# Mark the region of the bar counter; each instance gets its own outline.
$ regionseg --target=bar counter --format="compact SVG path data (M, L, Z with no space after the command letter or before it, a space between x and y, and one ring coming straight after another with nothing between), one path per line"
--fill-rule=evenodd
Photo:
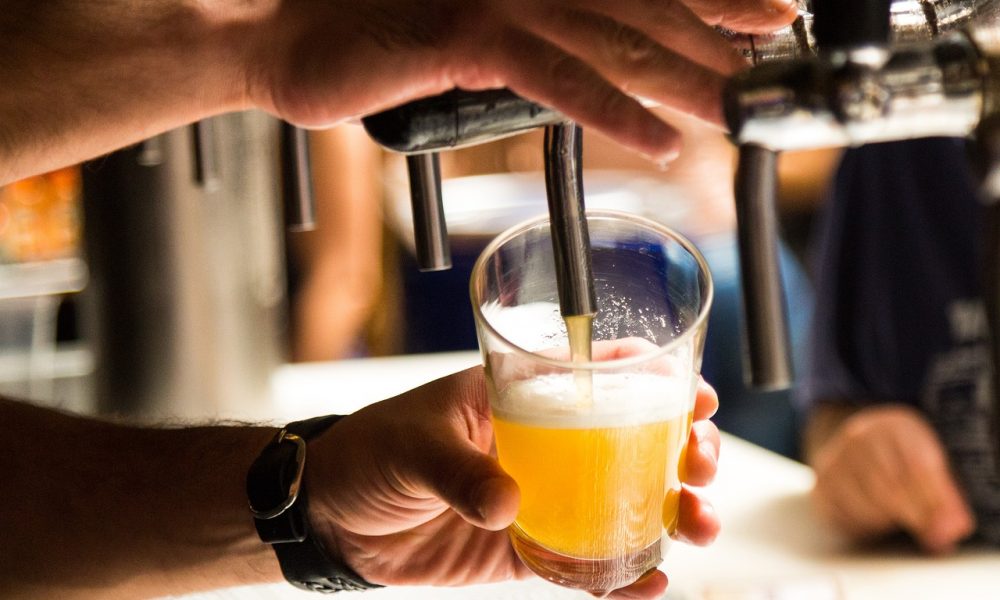
M667 600L884 600L933 598L980 599L1000 598L1000 553L995 548L968 546L949 557L925 557L906 539L896 539L865 547L854 546L815 519L807 498L814 479L810 468L724 433L717 480L705 490L721 516L724 529L715 543L702 549L674 542L661 567L671 579ZM276 422L327 413L348 413L374 401L387 398L441 376L479 363L478 353L464 352L282 366L273 379ZM368 600L513 600L586 599L588 594L566 590L538 579L461 588L396 587L362 593ZM190 600L250 600L316 597L281 584L228 590L186 597ZM361 593L338 594L338 597L359 598Z

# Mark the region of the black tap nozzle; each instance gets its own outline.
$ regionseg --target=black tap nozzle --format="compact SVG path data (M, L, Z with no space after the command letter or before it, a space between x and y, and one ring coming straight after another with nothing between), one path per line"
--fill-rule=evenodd
M443 202L439 158L437 153L411 154L406 157L410 187L414 237L418 269L422 271L437 271L450 269L452 265L451 255Z
M582 177L582 129L574 123L562 123L546 127L544 143L545 177L558 292L561 314L565 317L593 315L597 313L596 295L593 282L591 250L585 207Z
M790 388L793 379L787 319L778 254L778 229L775 197L777 186L777 152L759 146L744 144L739 147L739 161L735 182L735 189L741 281L743 290L744 344L746 356L745 380L755 389L768 390Z
M280 132L280 145L282 192L286 227L292 232L309 231L315 229L315 198L312 182L308 132L283 121Z

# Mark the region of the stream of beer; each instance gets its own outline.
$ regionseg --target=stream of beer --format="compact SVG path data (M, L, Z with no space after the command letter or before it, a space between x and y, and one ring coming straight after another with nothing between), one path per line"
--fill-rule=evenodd
M564 317L566 325L572 363L586 363L592 360L592 337L593 315L576 315ZM591 371L587 369L575 369L574 376L577 393L577 404L581 407L590 407L593 403L592 391L593 387Z

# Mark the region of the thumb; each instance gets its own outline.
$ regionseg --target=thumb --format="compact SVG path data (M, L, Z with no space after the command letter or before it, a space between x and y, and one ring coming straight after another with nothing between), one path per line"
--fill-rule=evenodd
M404 462L398 474L420 494L439 498L471 524L484 529L500 530L514 521L520 501L520 493L517 485L486 450L491 446L493 436L489 417L490 411L481 367L476 367L440 379L412 391L406 402L411 406L414 397L431 411L431 418L423 422L424 427L412 428L413 422L402 433L408 440L406 452L390 457L395 462Z
M475 526L490 530L500 530L511 524L516 516L520 500L520 492L516 483L501 467L496 459L482 451L466 439L454 439L425 446L425 454L418 467L417 484L431 494L440 498L467 521Z

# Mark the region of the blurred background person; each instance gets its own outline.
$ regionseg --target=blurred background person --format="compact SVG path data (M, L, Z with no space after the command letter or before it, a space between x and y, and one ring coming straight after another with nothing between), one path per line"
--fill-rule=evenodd
M808 368L797 397L805 416L805 457L816 470L815 505L821 516L858 540L872 540L903 530L930 553L947 553L971 535L994 544L1000 542L1000 483L994 461L990 423L994 402L987 324L981 296L983 208L978 201L963 139L926 139L866 146L846 152L824 212L816 257L817 300Z
M382 152L360 126L346 124L332 129L312 132L310 138L313 183L317 209L316 228L311 231L288 234L288 277L290 308L290 358L294 361L320 361L383 353L378 341L369 334L379 300L383 295Z

